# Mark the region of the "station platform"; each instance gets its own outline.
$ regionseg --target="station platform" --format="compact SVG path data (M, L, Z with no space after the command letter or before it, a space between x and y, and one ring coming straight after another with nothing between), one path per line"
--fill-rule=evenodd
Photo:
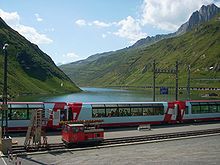
M198 130L211 129L220 128L220 122L216 122L218 123L203 123L183 124L167 125L157 126L153 126L152 125L151 130L142 130L140 131L136 128L138 127L123 128L105 129L105 139L119 138L126 137L130 137L146 135L150 135L168 133L180 132L189 131L194 131ZM62 143L61 136L61 132L59 131L55 131L57 132L49 132L47 133L48 141L49 145L51 143ZM25 138L26 134L24 133L11 133L10 136L11 136L14 143L14 145L23 145L24 143Z

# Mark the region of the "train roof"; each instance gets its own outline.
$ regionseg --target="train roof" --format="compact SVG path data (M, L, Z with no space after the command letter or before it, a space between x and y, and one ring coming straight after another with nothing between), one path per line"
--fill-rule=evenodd
M188 100L185 102L220 102L220 100Z
M93 105L108 104L164 104L169 102L71 102L67 104L75 104L79 103Z
M44 104L44 102L7 102L7 104ZM3 103L1 102L0 102L1 105Z

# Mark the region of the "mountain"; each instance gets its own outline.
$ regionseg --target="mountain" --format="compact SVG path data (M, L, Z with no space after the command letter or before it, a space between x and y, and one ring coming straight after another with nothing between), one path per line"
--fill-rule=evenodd
M155 36L148 36L145 38L139 40L130 47L138 47L143 45L148 46L153 44L163 39L170 38L176 36L176 33L171 33L167 34L159 34Z
M190 17L188 21L182 25L180 27L177 31L176 33L177 35L182 34L189 31L198 25L204 22L206 22L210 20L214 17L219 13L220 13L220 8L219 8L214 4L210 4L212 5L206 5L208 6L203 5L200 9L199 11L195 11Z
M38 46L32 43L27 40L17 32L11 28L5 23L0 16L0 47L2 48L5 42L9 43L8 50L8 90L10 95L31 94L55 94L71 92L77 92L81 90L72 82L72 80L67 77L64 72L59 69L54 63L50 57L38 48ZM3 66L4 55L3 51L0 51L0 65ZM3 67L0 71L0 77L3 81ZM3 85L1 81L0 85L1 93Z
M61 66L61 69L69 76L76 81L76 83L82 86L144 86L152 84L152 63L155 59L157 63L157 67L166 68L174 68L176 60L178 60L180 69L179 74L179 78L180 86L186 86L187 76L187 66L191 64L192 85L201 87L205 86L216 87L220 87L219 81L205 81L207 80L199 81L203 78L219 79L220 75L220 15L218 15L211 20L195 27L189 31L181 35L174 37L162 40L151 45L146 44L138 47L131 47L112 52L110 55L100 57L92 61L86 63L86 60L80 62ZM173 76L161 75L157 79L157 83L160 84L175 86L173 82L175 80Z
M77 61L69 64L66 64L59 67L71 77L74 75L72 75L71 70L76 66L82 66L86 65L91 62L103 57L111 55L116 53L116 55L118 51L119 53L124 50L131 49L142 46L149 46L155 43L164 39L175 37L185 33L189 31L200 24L204 22L208 21L218 14L219 12L220 14L220 8L218 8L215 4L211 4L211 5L204 6L204 4L200 9L200 10L193 13L187 22L180 26L180 27L176 32L167 34L159 34L155 36L149 36L145 38L139 40L131 46L127 48L121 49L122 50L108 52L96 54L91 56L84 60ZM80 84L81 82L80 80L76 80L76 82ZM78 76L73 76L75 77L77 77Z
M131 46L133 47L137 47L143 45L150 45L155 43L163 39L174 37L185 33L191 30L198 25L202 23L206 22L210 20L219 13L220 13L220 8L218 8L215 4L211 4L206 6L204 5L202 6L199 11L195 11L190 17L188 21L180 26L176 32L167 34L163 34L150 37L150 36L147 37L139 40Z

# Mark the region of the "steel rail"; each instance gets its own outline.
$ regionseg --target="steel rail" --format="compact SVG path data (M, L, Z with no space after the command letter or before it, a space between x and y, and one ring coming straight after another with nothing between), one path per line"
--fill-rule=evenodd
M118 138L106 139L101 143L95 146L114 146L114 145L139 142L149 142L157 140L162 140L178 138L187 137L198 136L202 135L215 134L220 133L220 128L216 128L218 129L213 129L199 130L193 131L177 132L160 134L148 135L141 136L127 137ZM12 149L12 154L20 154L33 152L46 151L53 151L57 150L57 151L61 150L66 149L65 145L62 143L53 143L49 144L45 147L33 148L29 148L29 150L25 150L24 147L25 146L13 146ZM91 144L89 144L85 143L85 144L78 146L76 144L75 148L84 148L91 147ZM65 150L68 151L68 150L69 149Z

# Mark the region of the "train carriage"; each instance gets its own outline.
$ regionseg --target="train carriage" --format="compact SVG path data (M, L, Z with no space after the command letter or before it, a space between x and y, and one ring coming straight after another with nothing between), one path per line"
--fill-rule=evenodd
M192 101L186 101L179 104L185 104L185 113L183 117L183 121L201 121L220 120L220 100L196 100Z
M72 111L74 115L74 120L103 120L103 124L100 126L105 127L130 126L133 126L143 124L162 124L160 123L175 121L176 119L177 110L174 109L174 104L173 104L166 102L108 102L104 103L69 103L68 106Z
M44 109L43 117L47 118L47 129L60 129L63 121L92 120L103 120L102 127L110 127L131 126L135 126L143 124L152 124L175 123L190 122L197 121L201 121L220 120L220 100L191 100L187 101L161 102L105 102L83 103L76 103L54 102L8 102L8 131L26 131L31 119L31 112L37 109ZM2 117L0 114L0 118Z
M30 121L32 113L30 113L34 110L39 109L45 109L44 104L43 102L9 102L8 105L8 127L9 131L26 131L28 126L30 123ZM0 115L1 121L2 119L2 115ZM6 124L4 123L3 123L4 125Z
M8 102L8 131L26 131L30 123L31 116L33 111L38 109L42 109L43 111L42 117L47 119L47 126L45 126L49 129L55 129L60 128L60 121L65 120L72 120L72 117L68 118L68 113L66 116L67 110L65 109L66 103L60 102ZM62 113L66 118L62 118ZM2 115L0 115L0 119L2 120ZM3 125L7 125L4 122Z

